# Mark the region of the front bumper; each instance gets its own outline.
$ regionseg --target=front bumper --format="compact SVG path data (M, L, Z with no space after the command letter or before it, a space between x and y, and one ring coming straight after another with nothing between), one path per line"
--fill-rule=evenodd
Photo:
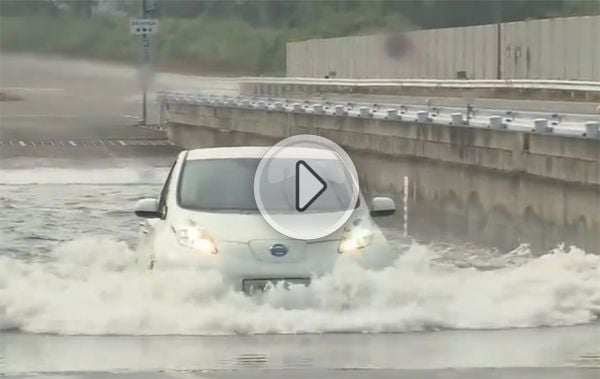
M309 243L307 248L300 254L294 255L294 251L283 257L276 257L268 255L257 255L247 243L235 242L222 242L218 244L218 250L216 254L202 253L182 246L175 242L165 246L161 246L154 249L154 268L159 269L180 268L208 270L215 270L229 283L239 290L244 290L244 286L249 287L264 287L266 283L281 280L285 282L294 283L308 284L311 278L323 276L332 272L336 264L342 257L354 260L366 269L376 269L385 267L392 263L389 246L383 237L376 239L367 247L350 254L338 254L339 241L322 241Z
M252 250L247 243L229 242L220 242L217 254L203 253L175 244L168 246L162 246L155 250L154 260L157 267L182 267L204 269L215 269L225 275L243 278L299 277L306 277L312 274L329 272L333 267L339 255L337 251L338 241L328 241L313 244L299 255L292 251L284 257L265 257L258 256Z

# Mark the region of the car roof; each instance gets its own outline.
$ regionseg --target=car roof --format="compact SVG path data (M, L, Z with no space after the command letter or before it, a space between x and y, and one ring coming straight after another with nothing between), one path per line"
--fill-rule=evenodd
M187 156L187 160L208 159L244 158L262 158L268 149L270 147L248 146L243 147L226 147L204 148L189 150Z
M271 147L268 146L245 146L241 147L222 147L194 149L188 151L186 160L217 159L231 159L242 158L253 159L261 159ZM337 154L332 151L323 149L300 147L286 147L284 151L278 154L278 158L303 159L311 158L316 159L338 159Z

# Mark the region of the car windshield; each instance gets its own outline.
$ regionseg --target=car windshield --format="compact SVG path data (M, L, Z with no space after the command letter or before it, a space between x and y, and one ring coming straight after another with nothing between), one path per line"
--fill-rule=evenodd
M178 192L178 198L181 208L218 212L259 212L254 195L254 176L260 160L253 158L240 158L238 159L212 159L190 160L185 163L181 176ZM333 212L345 210L346 191L344 185L340 183L340 179L335 177L335 173L331 166L332 160L316 160L311 163L322 168L318 171L327 183L327 189L311 206L308 212ZM288 177L274 178L271 182L283 182L282 186L268 186L270 192L264 196L269 199L269 210L281 212L295 212L295 185L293 171ZM292 168L296 160L289 159L289 164Z

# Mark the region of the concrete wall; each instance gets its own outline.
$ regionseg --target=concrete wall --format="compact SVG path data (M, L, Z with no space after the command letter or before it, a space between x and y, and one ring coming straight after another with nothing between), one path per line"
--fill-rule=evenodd
M404 53L393 58L386 48L388 35L357 36L327 39L319 39L287 43L287 77L323 77L333 70L339 78L412 78L455 79L458 71L465 71L469 79L497 79L498 54L500 54L502 79L550 79L600 81L600 16L582 17L545 19L501 24L500 30L494 25L488 25L416 31L405 33L407 44ZM500 48L498 48L498 29L500 33Z
M172 141L186 148L231 145L268 145L290 135L310 133L332 139L349 151L357 167L363 190L369 194L385 194L395 196L399 202L402 197L403 176L410 177L410 232L414 235L437 239L452 236L511 248L524 241L545 249L560 242L574 243L591 251L600 252L600 140L563 137L478 128L292 113L247 109L219 108L186 104L169 104L167 114L169 135Z

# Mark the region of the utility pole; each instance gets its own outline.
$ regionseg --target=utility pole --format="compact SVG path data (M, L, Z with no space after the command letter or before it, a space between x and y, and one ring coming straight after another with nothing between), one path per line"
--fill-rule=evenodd
M143 93L142 106L142 125L147 125L147 94L149 77L150 65L150 42L149 35L146 33L142 34L143 50L143 65L142 69L144 72L142 80L142 89ZM148 19L152 17L153 11L148 9L147 0L142 0L142 18Z
M140 82L142 89L142 118L140 122L145 126L147 123L147 92L152 76L150 41L150 35L158 33L158 20L151 18L154 16L156 8L156 1L154 1L153 7L149 9L147 0L142 0L142 18L130 20L130 34L136 36L142 36L142 57L138 70Z
M502 25L501 21L502 19L502 0L492 0L493 13L494 21L496 24L496 35L497 39L496 60L496 79L502 79Z

